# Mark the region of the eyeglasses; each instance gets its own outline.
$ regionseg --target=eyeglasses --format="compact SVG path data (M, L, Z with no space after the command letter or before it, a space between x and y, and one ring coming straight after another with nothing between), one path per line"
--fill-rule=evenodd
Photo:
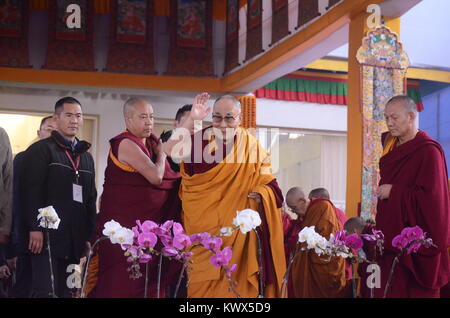
M212 117L212 121L215 123L220 123L224 120L227 124L232 124L236 121L239 116L238 114L236 117L231 116L227 116L223 117L218 115L213 115Z

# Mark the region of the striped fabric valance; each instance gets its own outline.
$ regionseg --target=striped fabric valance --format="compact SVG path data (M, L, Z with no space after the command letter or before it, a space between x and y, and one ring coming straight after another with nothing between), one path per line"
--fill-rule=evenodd
M255 91L254 94L257 98L264 98L289 101L300 101L323 104L347 105L348 86L346 78L335 78L323 76L311 76L290 74L271 82L263 87ZM407 88L407 95L413 99L416 103L419 111L423 111L423 106L420 93L418 81L408 81Z

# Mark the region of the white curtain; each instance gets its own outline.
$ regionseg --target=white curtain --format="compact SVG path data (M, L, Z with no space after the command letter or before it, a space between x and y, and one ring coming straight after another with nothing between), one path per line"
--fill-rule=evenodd
M283 136L280 140L279 155L279 163L278 170L273 172L277 179L278 183L284 194L292 187L298 186L302 187L306 195L314 188L323 187L329 191L331 199L338 208L345 210L346 188L346 164L347 160L346 145L346 136L314 135L304 135L296 139L287 139L287 136Z
M332 201L340 208L345 207L346 189L346 176L347 154L346 136L331 136L323 135L321 145L321 182L322 186L329 191Z

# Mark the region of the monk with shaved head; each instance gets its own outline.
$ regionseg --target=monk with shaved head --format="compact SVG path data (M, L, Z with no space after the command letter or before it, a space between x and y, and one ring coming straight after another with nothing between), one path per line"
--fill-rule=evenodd
M287 209L298 217L295 219L291 219L287 213L283 216L284 247L285 248L286 262L288 264L291 258L295 253L298 240L298 234L301 230L303 226L303 221L309 200L306 198L305 193L301 187L292 187L286 194L286 201L285 201ZM291 278L288 282L288 298L295 298L295 295L293 287L293 281Z
M381 269L381 288L376 289L375 296L382 296L388 279L392 263L399 251L392 244L392 239L406 227L418 226L431 237L437 248L420 248L417 252L402 256L396 268L387 297L440 297L441 288L447 285L450 280L450 265L448 249L450 242L450 207L448 185L448 175L445 154L439 143L434 140L423 131L418 129L416 124L417 110L415 102L407 96L400 95L393 97L387 102L384 113L388 130L382 136L383 153L379 163L380 173L376 221L376 227L385 234L385 252L377 259Z
M131 228L136 225L136 220L144 221L150 220L160 224L170 219L180 222L180 210L181 206L178 196L180 177L179 173L173 171L162 149L162 144L152 132L154 121L154 112L151 104L143 98L131 98L124 103L123 112L126 130L110 140L110 149L105 176L104 190L102 195L97 224L97 236L101 236L105 222L112 220L119 222L123 227ZM127 269L130 265L119 246L101 242L98 252L98 275L97 282L89 297L103 297L140 298L144 296L145 282L143 278L134 280L130 279ZM165 278L175 277L172 272L172 266L177 265L176 261L163 265L161 293L164 297L164 286L175 283ZM150 275L148 289L150 297L156 297L156 275ZM158 258L149 262L149 271L156 274ZM145 272L145 266L141 264L141 272Z
M300 250L306 246L302 244L297 246L296 252L299 253L294 262L292 268L292 281L295 297L300 298L328 298L343 297L346 290L345 260L340 257L332 257L330 258L318 256L314 250ZM325 198L318 198L310 195L311 200L305 209L303 218L302 227L309 227L314 226L316 232L327 239L333 234L342 229L337 216L335 208L331 201ZM292 192L298 196L297 205L295 207L297 211L303 209L303 204L300 204L302 192L294 188Z
M308 196L309 199L312 200L320 198L330 200L330 195L327 189L323 188L318 188L311 190L311 191ZM343 227L348 218L346 217L345 213L341 210L339 208L335 207L336 214L338 218L340 224L342 228Z

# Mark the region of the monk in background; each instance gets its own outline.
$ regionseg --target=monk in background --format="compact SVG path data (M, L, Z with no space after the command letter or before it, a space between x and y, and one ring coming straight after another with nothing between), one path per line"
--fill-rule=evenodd
M294 187L289 189L286 195L286 204L289 210L293 213L297 215L297 219L283 219L284 243L285 248L286 262L288 267L291 255L295 253L298 240L298 235L303 227L303 222L307 207L309 202L305 195L304 191L299 187ZM295 295L293 285L293 280L289 278L288 283L288 298L295 298ZM292 275L290 272L290 278Z
M330 195L327 189L323 188L318 188L311 190L308 196L309 200L320 199L325 199L330 200ZM335 208L336 216L337 216L341 229L345 228L344 227L345 222L346 223L348 219L343 211L336 207ZM346 278L347 280L351 279L353 275L352 272L352 265L347 261L345 262L346 266Z
M263 223L257 228L262 242L264 278L264 286L263 292L265 297L277 297L286 268L283 244L283 233L280 209L283 201L282 194L271 171L270 156L261 146L254 136L245 129L239 127L241 107L239 100L229 95L222 96L214 102L212 117L212 125L197 132L191 137L189 132L195 120L203 120L211 109L206 105L210 95L203 93L195 98L189 119L184 123L184 129L176 129L169 140L164 145L166 154L172 157L182 157L181 170L182 181L180 190L183 212L183 221L187 234L207 232L213 235L218 235L222 227L231 226L237 211L250 208L259 212ZM238 283L235 289L244 298L258 297L259 291L259 277L256 234L252 231L244 235L239 231L235 231L231 237L223 237L223 247L232 246L233 254L230 264L237 264L237 271L232 274L231 278ZM192 268L188 273L189 282L188 289L188 298L217 297L237 297L228 290L229 284L224 271L211 265L210 260L211 252L197 247L194 251ZM190 147L184 147L187 141ZM183 145L181 150L178 145Z
M172 170L165 154L162 150L162 143L152 134L153 122L153 109L149 102L142 99L131 98L125 103L123 110L126 127L126 131L110 140L111 148L105 173L105 181L97 223L97 237L100 237L105 223L113 219L129 229L136 225L136 220L151 220L160 224L168 220L180 221L180 202L178 196L180 175ZM145 276L135 280L130 279L127 269L130 265L124 255L124 251L117 245L112 245L107 241L99 244L98 255L98 277L95 288L89 296L103 298L116 297L129 298L140 298L144 297L145 281ZM179 265L174 261L169 263L164 257L161 288L161 294L164 298L164 287L169 284L175 284L177 276L173 268ZM156 297L157 264L160 258L154 257L149 264L149 280L148 297ZM141 264L141 272L145 274L145 266Z
M382 297L393 261L398 252L392 245L392 239L406 227L420 226L439 248L420 248L418 252L402 256L396 268L387 297L440 297L440 289L450 282L450 266L448 248L449 244L450 210L448 184L448 176L445 157L441 146L424 132L417 129L416 124L417 110L416 105L412 99L406 96L395 96L388 101L385 110L386 123L389 131L382 134L383 154L379 164L381 177L377 193L378 199L376 221L376 227L385 234L385 250L383 256L377 260L381 268L381 288L376 289L375 296Z
M291 254L295 252L295 248L298 241L298 234L303 227L303 222L309 201L306 197L304 191L299 187L294 187L289 189L286 195L286 204L288 209L293 213L297 215L297 219L289 219L289 222L284 222L285 247L285 251L287 264Z
M345 259L341 257L332 257L330 260L328 256L318 256L314 250L299 251L305 244L300 244L297 248L298 255L292 266L292 280L294 289L295 297L300 298L334 298L347 296L347 285L345 271ZM311 201L306 211L302 226L305 227L315 226L315 231L322 236L329 240L331 233L335 234L339 230L343 230L337 217L334 205L329 200L320 198Z
M324 199L331 200L330 195L327 189L323 188L318 188L311 190L308 196L308 200L321 199L319 198ZM336 207L335 206L336 215L340 224L341 228L343 228L348 219L343 211Z

